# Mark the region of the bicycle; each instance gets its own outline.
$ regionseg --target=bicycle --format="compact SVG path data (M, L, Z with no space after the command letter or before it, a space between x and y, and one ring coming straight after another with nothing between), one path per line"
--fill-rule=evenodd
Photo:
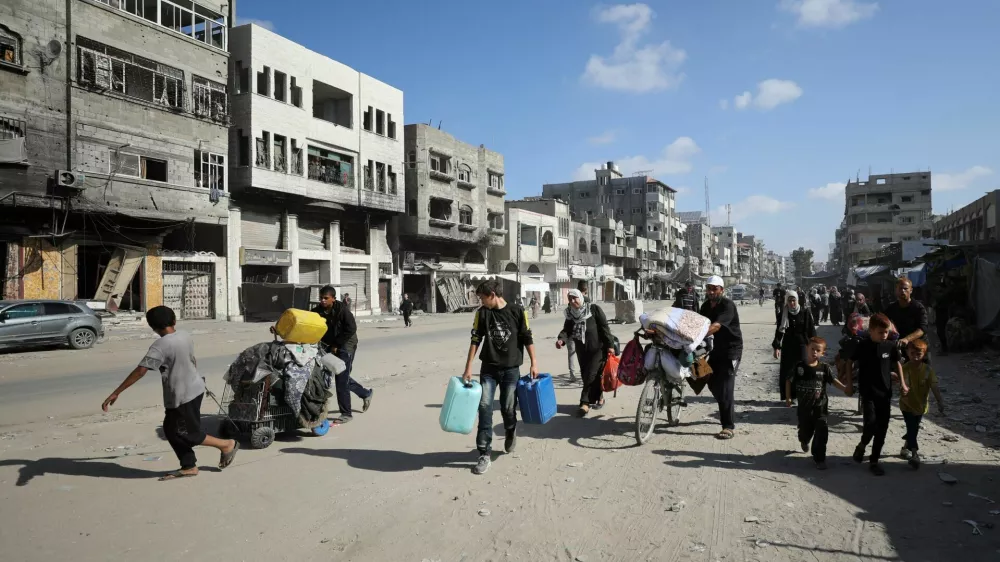
M647 377L637 405L635 435L637 443L641 446L648 441L652 434L659 414L666 410L668 424L673 427L679 425L680 409L687 406L684 400L682 383L675 383L668 378L662 368L657 361L657 367L651 371L647 371ZM669 349L652 342L644 348L643 357L651 348L656 347L665 351ZM650 339L648 335L639 330L636 335L645 339Z

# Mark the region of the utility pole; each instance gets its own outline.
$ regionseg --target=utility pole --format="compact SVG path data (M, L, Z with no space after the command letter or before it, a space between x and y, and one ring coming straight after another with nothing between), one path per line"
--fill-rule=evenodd
M521 291L520 284L521 286L521 231L520 224L518 221L517 238L517 249L516 260L517 270L516 279L519 286L519 291Z
M731 226L731 212L732 208L731 204L727 204L726 206L727 216L727 220L726 225L727 227Z
M709 228L711 228L710 201L710 195L708 183L707 176L704 179L705 206L706 219L706 223Z

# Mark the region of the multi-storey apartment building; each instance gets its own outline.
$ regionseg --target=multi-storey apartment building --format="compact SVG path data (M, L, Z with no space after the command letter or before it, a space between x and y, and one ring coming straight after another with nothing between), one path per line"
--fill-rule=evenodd
M387 238L388 221L404 211L403 91L251 23L233 29L230 37L233 123L231 132L230 185L231 192L229 254L240 259L230 261L229 281L233 286L253 282L282 282L306 285L333 284L350 295L358 314L396 309L401 292ZM235 295L231 295L231 309L240 309Z
M847 183L845 190L845 204L846 248L844 265L850 267L862 260L874 258L879 249L892 242L915 241L931 238L933 233L932 210L932 182L930 171L868 176L866 181L856 180Z
M473 284L487 274L493 248L503 244L507 232L504 220L504 161L502 155L481 145L475 146L458 140L448 133L423 123L404 127L406 213L394 221L404 289L417 308L431 312L441 312L455 308L462 302L464 306L479 305L474 295Z
M1000 203L1000 190L995 190L961 208L938 218L933 225L934 239L945 239L952 243L982 241L989 241L994 242L1000 239L997 226L997 210Z
M152 3L117 0L10 0L0 5L0 155L0 270L5 297L85 299L138 312L162 303L174 307L182 318L225 317L227 310L228 163L229 94L227 85L229 29L234 6L200 0L161 0Z

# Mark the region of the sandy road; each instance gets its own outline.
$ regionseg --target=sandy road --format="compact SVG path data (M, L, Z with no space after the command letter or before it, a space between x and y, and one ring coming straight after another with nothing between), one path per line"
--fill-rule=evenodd
M369 337L358 365L378 391L372 410L322 438L304 436L280 442L263 451L242 451L230 470L163 484L151 479L176 464L167 446L153 434L161 414L157 408L128 410L137 403L124 400L115 416L99 415L4 427L0 436L0 537L5 560L440 560L691 561L993 560L1000 545L996 529L974 537L964 519L990 522L993 506L967 493L1000 499L996 450L972 433L954 432L929 415L922 441L926 457L949 460L914 472L900 460L888 460L888 475L878 480L849 459L861 419L847 415L852 400L834 397L829 471L819 473L797 448L792 411L776 404L776 363L769 354L774 318L769 308L742 307L746 348L737 389L738 436L728 443L714 440L718 415L710 396L692 397L678 428L661 427L648 445L636 447L632 434L638 389L622 389L598 415L582 420L571 416L580 390L565 378L565 356L551 345L559 323L554 316L534 322L542 369L556 374L561 414L543 426L521 425L518 451L498 455L489 474L472 476L474 437L441 433L436 423L447 376L461 371L468 327L459 324L405 336L391 329L384 341ZM898 451L903 423L894 418L886 452ZM955 486L942 485L936 473L944 470L960 479ZM200 463L209 468L217 459L204 452ZM631 328L617 325L615 333L626 337Z

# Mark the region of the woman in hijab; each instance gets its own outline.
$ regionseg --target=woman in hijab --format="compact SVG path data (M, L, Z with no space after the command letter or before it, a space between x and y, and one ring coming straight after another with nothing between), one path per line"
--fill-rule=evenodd
M779 384L780 400L785 401L787 397L794 400L794 396L786 396L786 381L793 376L794 370L799 363L804 360L807 346L809 339L816 336L815 322L811 311L800 305L796 294L791 293L786 296L786 303L772 343L774 358L780 358L779 375Z
M858 314L863 317L870 317L872 314L871 310L867 302L864 294L858 292L856 296L856 302L854 312Z
M603 310L595 304L585 305L582 292L574 289L568 292L568 305L565 311L565 320L562 332L558 336L555 348L560 349L571 339L574 343L577 356L580 363L583 385L580 401L579 416L584 416L592 409L599 409L604 406L602 383L602 373L608 354L614 352L614 345L611 330Z
M842 323L843 319L842 297L837 287L833 287L830 292L829 297L829 315L831 323L835 326L838 326Z

